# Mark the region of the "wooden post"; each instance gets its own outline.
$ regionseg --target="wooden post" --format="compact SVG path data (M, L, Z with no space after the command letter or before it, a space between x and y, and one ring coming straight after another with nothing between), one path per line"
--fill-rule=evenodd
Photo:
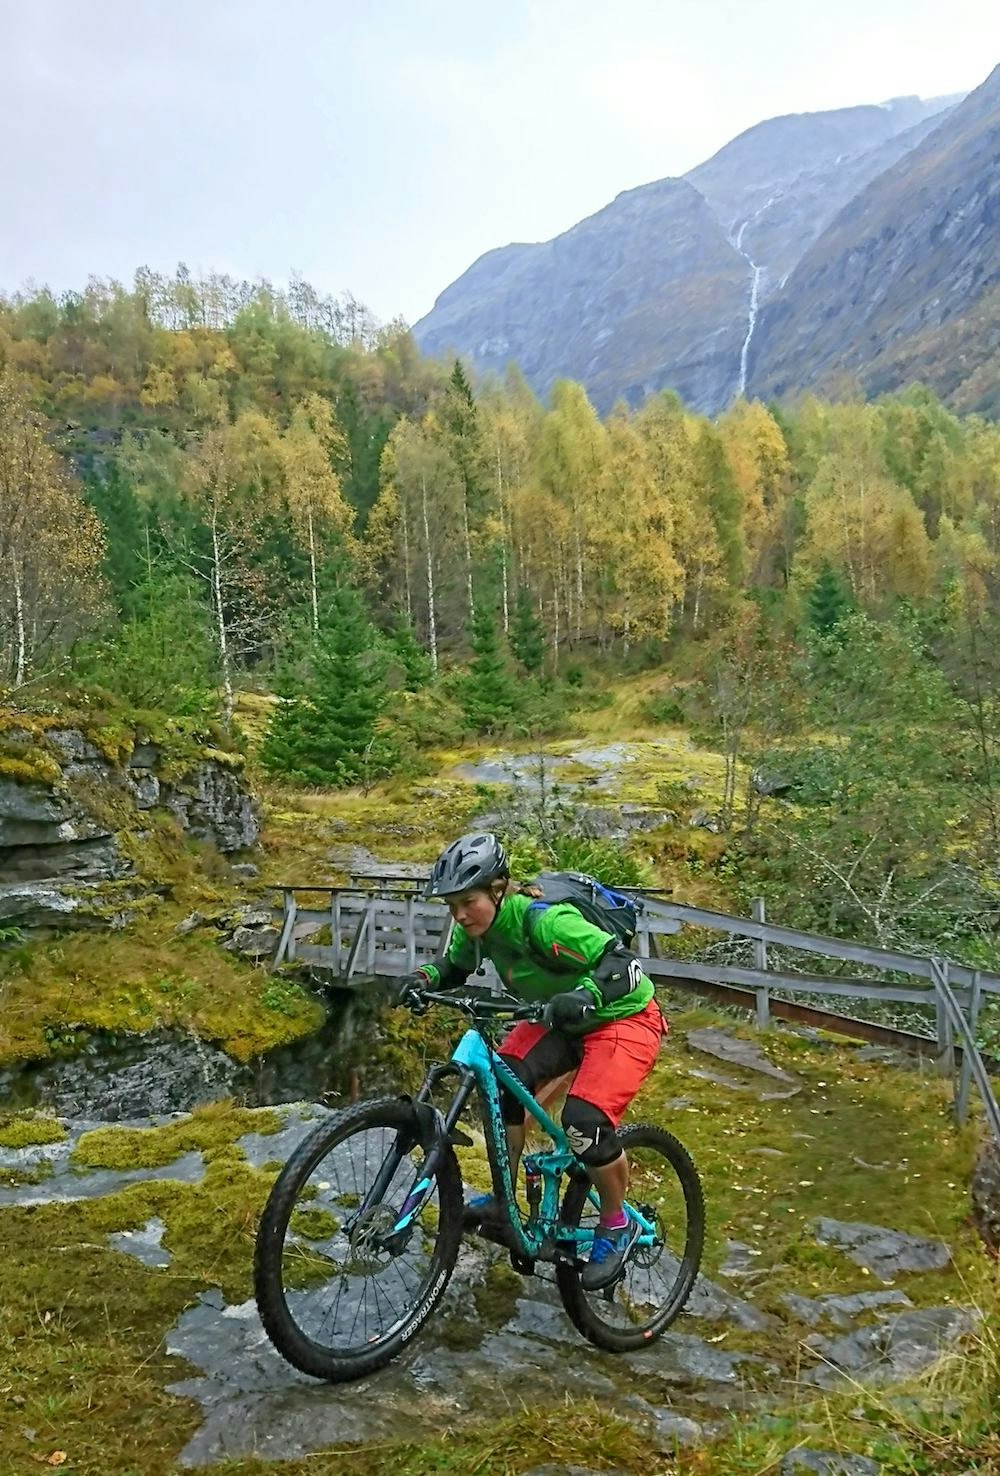
M948 959L934 958L932 962L932 976L935 988L936 1026L936 1035L938 1050L936 1069L940 1075L954 1076L955 1068L954 1029L942 990L939 986L939 982L947 987L949 983L949 963Z
M272 962L272 968L276 968L284 961L285 957L293 957L291 949L297 910L294 893L286 889L283 893L283 923L280 938Z
M765 985L756 989L756 1007L757 1027L762 1030L768 1029L770 1022L769 988ZM768 969L767 954L767 943L762 939L754 939L754 961L756 969L763 972ZM764 898L756 897L752 903L752 914L754 921L763 924L766 920Z
M435 955L435 961L439 962L445 958L455 924L450 912L446 912L445 918L437 951Z
M373 977L375 973L376 929L376 899L374 894L368 897L366 904L366 915L368 922L366 964L366 970L369 977Z
M963 1051L963 1056L955 1105L956 1118L959 1125L964 1124L968 1111L968 1103L973 1071L972 1053L966 1047ZM973 974L969 1005L969 1031L975 1036L981 1002L981 976L978 970Z
M358 921L357 930L351 944L346 963L344 977L344 983L349 982L356 965L359 950L370 920L370 913L366 911L360 914Z
M339 976L341 969L342 935L341 895L339 890L334 890L331 895L331 927L334 967L334 972Z
M285 958L290 961L294 961L296 954L296 943L294 931L297 914L297 903L293 892L287 890L284 894L286 914L290 919L285 951Z
M405 901L405 921L406 971L410 974L416 967L415 914L415 895L412 890L407 893Z

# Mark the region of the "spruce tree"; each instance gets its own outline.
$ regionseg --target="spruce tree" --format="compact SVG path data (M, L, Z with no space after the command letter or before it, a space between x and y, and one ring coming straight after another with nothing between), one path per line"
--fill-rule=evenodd
M852 608L850 599L838 575L829 562L824 560L817 579L810 592L808 599L808 618L810 626L822 636L829 636Z
M511 648L519 663L530 673L534 674L540 671L544 657L544 629L537 615L531 593L527 586L523 585L518 589L510 635Z
M104 573L117 608L123 613L128 613L136 606L135 589L146 573L145 544L147 533L141 507L132 485L116 462L111 460L102 473L92 471L87 475L84 484L86 498L103 523L106 535Z
M377 734L377 720L384 701L384 687L371 659L376 638L357 593L345 586L326 598L320 612L320 625L313 641L308 669L276 710L261 750L262 763L271 771L312 785L346 787L391 768L392 756L388 746Z
M430 682L433 672L430 656L417 640L412 627L404 613L400 611L389 637L392 654L399 660L404 672L403 686L405 690L413 692L419 690Z
M470 725L478 731L486 731L503 725L515 715L520 705L518 686L502 646L494 613L482 605L473 618L471 642L474 655L469 671L460 684L459 697Z

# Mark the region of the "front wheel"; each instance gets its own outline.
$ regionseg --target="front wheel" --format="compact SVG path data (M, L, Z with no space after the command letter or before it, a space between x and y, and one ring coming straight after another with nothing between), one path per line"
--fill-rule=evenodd
M668 1131L638 1123L620 1130L619 1136L629 1161L628 1201L656 1226L655 1243L637 1248L626 1262L624 1273L609 1292L586 1292L581 1285L580 1272L571 1264L557 1263L557 1284L566 1312L578 1330L596 1346L612 1352L632 1351L650 1345L682 1312L698 1274L704 1239L704 1201L699 1177L686 1148ZM573 1228L596 1228L599 1219L596 1196L589 1181L582 1177L571 1180L563 1199L561 1222Z
M400 1352L433 1312L451 1277L460 1245L462 1229L462 1177L452 1148L443 1144L431 1194L407 1233L388 1249L385 1245L431 1143L409 1101L384 1099L351 1106L323 1123L298 1146L274 1184L258 1229L255 1256L255 1294L264 1329L279 1352L295 1367L312 1376L337 1382L363 1377L382 1367Z

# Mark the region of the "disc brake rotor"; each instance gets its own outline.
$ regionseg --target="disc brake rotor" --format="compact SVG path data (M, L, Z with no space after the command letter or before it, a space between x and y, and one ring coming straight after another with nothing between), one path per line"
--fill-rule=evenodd
M367 1275L376 1274L387 1266L392 1261L392 1255L381 1243L391 1230L397 1219L397 1212L392 1206L382 1203L362 1211L352 1227L349 1240L352 1257L352 1269Z

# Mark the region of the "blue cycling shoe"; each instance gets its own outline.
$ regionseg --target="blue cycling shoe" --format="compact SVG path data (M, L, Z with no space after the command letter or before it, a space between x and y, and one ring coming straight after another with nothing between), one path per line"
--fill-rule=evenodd
M642 1230L637 1220L631 1219L620 1230L599 1225L595 1235L589 1260L581 1275L581 1286L585 1292L602 1291L611 1285L619 1276Z
M511 1239L510 1229L505 1208L493 1195L477 1194L465 1202L463 1209L463 1230L507 1247Z

